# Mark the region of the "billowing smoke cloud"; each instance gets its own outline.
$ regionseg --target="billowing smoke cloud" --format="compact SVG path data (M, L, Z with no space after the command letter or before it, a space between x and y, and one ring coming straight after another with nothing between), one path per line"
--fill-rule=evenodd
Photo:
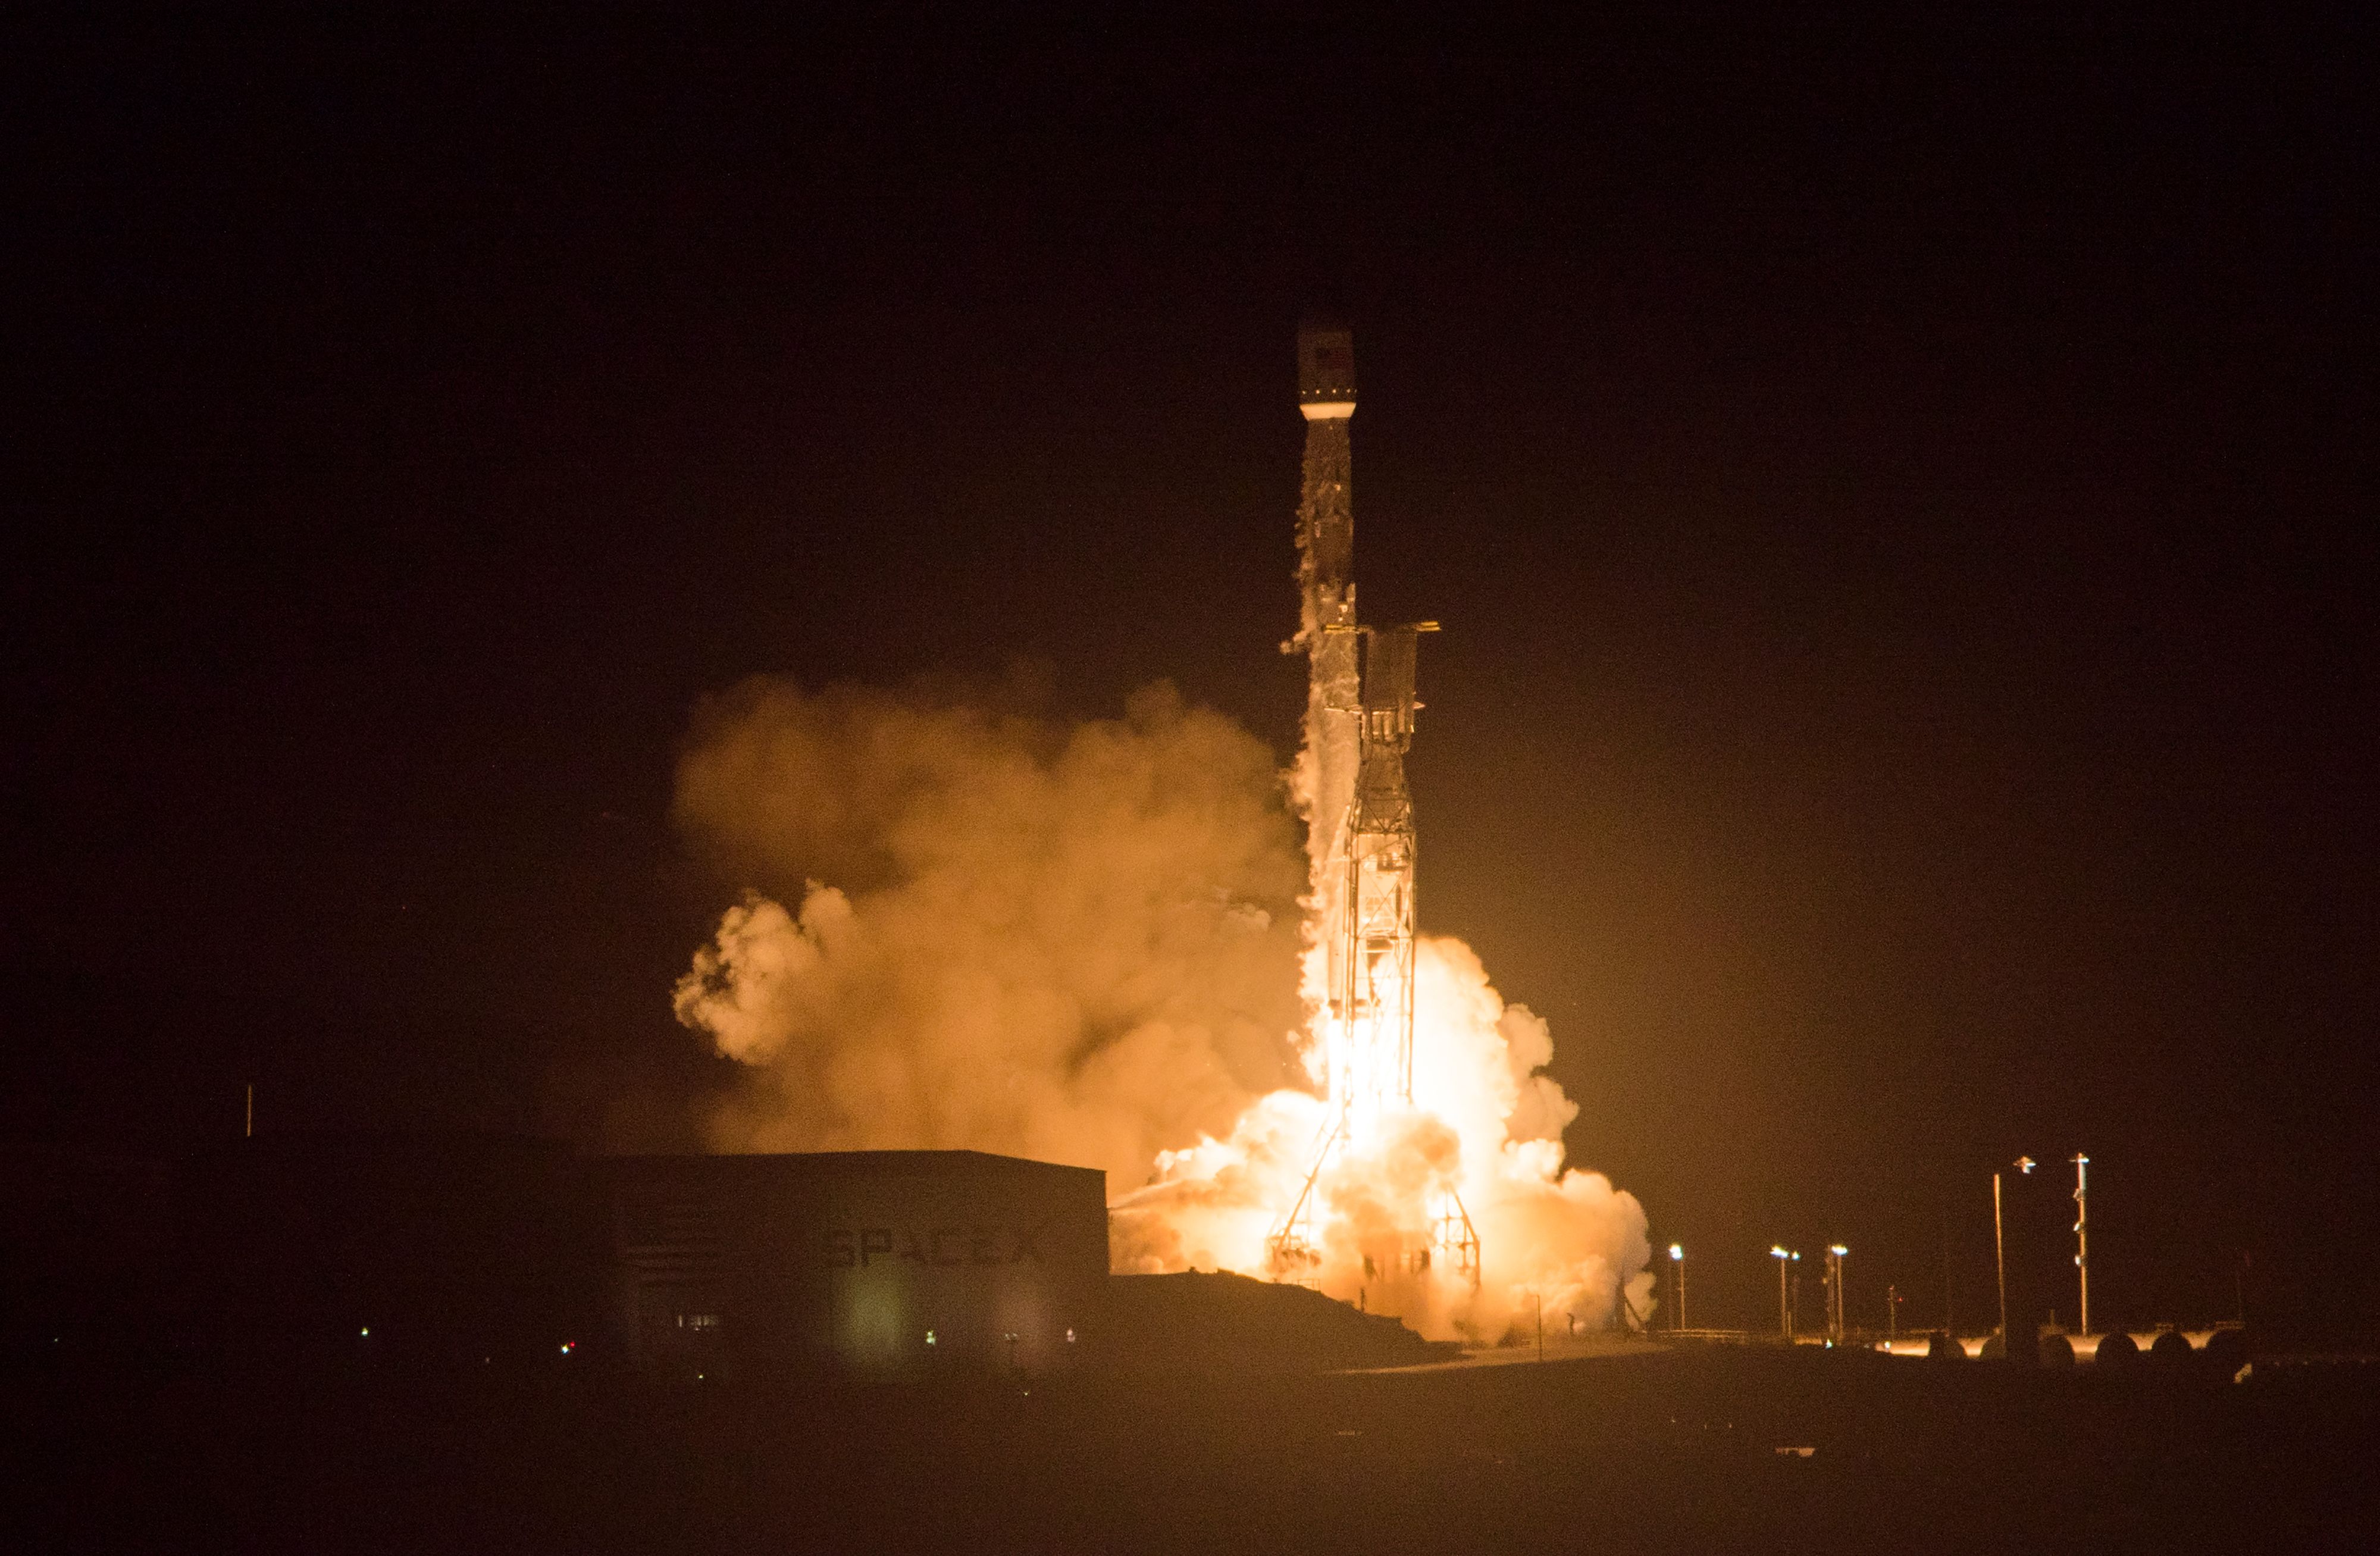
M976 1149L1097 1166L1109 1173L1117 1268L1265 1270L1268 1234L1305 1184L1329 1109L1315 1091L1300 986L1305 862L1273 754L1238 725L1156 685L1134 695L1123 719L1064 725L941 697L837 688L813 695L783 679L758 678L704 707L679 767L674 820L696 848L748 888L675 990L677 1015L746 1066L746 1083L708 1122L720 1149ZM1415 1111L1334 1160L1317 1186L1322 1289L1402 1314L1427 1332L1493 1338L1530 1306L1601 1323L1621 1299L1650 1306L1644 1213L1598 1174L1563 1171L1560 1132L1577 1110L1540 1070L1553 1051L1545 1022L1501 1000L1461 942L1425 937L1417 966ZM1454 1190L1475 1223L1484 1258L1477 1291L1442 1270L1412 1275L1413 1236Z
M781 679L754 679L703 708L679 767L674 818L688 840L755 890L732 909L675 991L678 1016L750 1068L748 1085L710 1124L714 1145L729 1149L976 1149L1103 1167L1115 1189L1140 1185L1160 1151L1228 1130L1257 1096L1297 1080L1296 896L1305 870L1269 749L1222 716L1185 707L1169 685L1135 695L1123 719L1064 726L940 698L839 688L813 696Z

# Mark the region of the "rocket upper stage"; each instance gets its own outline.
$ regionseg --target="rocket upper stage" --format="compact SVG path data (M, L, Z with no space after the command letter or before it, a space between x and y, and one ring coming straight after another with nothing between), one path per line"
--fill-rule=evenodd
M1355 378L1351 330L1335 322L1310 316L1298 332L1299 400L1302 412L1309 420L1347 419L1353 415L1355 405Z

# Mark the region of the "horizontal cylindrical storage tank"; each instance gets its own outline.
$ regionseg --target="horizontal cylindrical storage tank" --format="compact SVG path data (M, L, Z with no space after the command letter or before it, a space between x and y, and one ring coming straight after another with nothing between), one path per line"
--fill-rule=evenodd
M2209 1334L2200 1347L2200 1355L2210 1371L2228 1380L2250 1361L2248 1342L2244 1333L2236 1329L2223 1329Z

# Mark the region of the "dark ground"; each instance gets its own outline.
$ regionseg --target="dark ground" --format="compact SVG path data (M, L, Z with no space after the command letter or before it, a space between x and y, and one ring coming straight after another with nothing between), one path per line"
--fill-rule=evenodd
M7 1414L16 1527L42 1530L42 1549L395 1550L1511 1550L2359 1549L2374 1526L2373 1449L2380 1439L2380 1368L2263 1363L2240 1385L2201 1370L2015 1375L1982 1363L1937 1365L1851 1354L1725 1349L1428 1373L1064 1380L1031 1388L652 1389L589 1371L450 1381L242 1382L216 1377L18 1377Z

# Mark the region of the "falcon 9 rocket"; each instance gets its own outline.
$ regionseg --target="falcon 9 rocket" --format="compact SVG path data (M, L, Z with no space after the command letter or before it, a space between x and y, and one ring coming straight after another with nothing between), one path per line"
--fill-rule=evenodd
M1350 425L1356 403L1352 335L1343 323L1310 317L1298 332L1299 404L1306 423L1302 500L1298 513L1300 627L1288 648L1308 655L1309 681L1300 780L1309 853L1305 990L1322 1055L1330 1109L1302 1193L1270 1234L1273 1273L1293 1279L1318 1261L1312 1239L1316 1184L1337 1154L1372 1133L1389 1110L1412 1106L1415 950L1414 820L1403 764L1414 729L1417 635L1438 629L1432 621L1382 629L1359 625L1352 570L1354 541ZM1476 1283L1478 1238L1452 1194L1413 1251L1415 1271L1448 1255Z

